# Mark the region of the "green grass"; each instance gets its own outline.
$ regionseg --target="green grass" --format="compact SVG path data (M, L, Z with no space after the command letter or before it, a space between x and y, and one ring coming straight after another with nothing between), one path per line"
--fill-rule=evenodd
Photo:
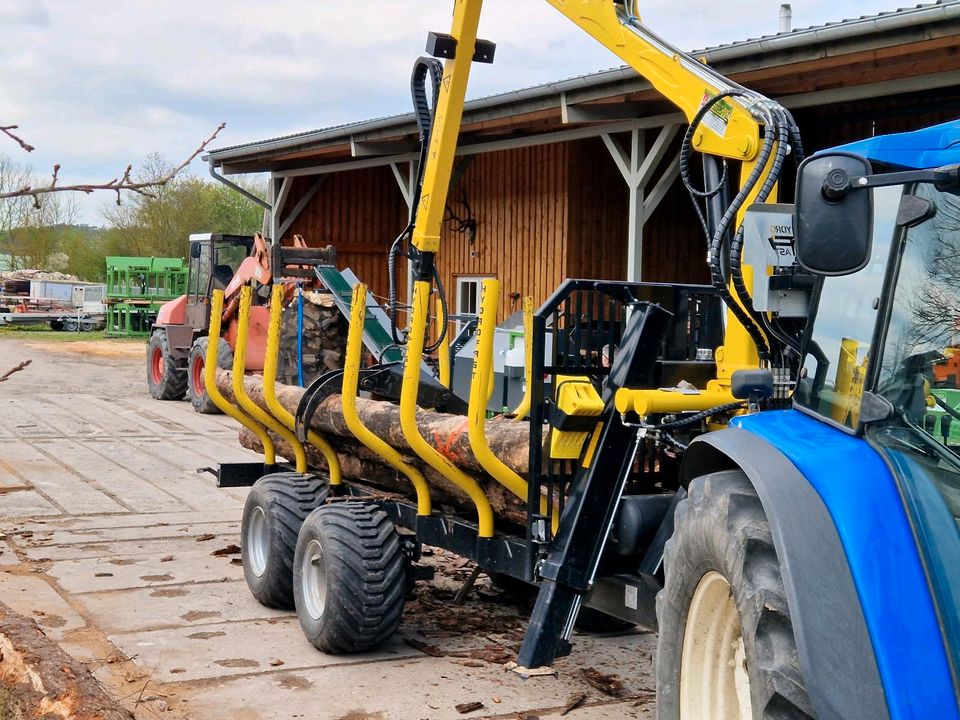
M125 343L133 342L143 344L147 338L107 338L105 330L85 332L54 331L47 325L37 326L0 327L0 338L23 339L50 342L93 341L108 340L112 342Z

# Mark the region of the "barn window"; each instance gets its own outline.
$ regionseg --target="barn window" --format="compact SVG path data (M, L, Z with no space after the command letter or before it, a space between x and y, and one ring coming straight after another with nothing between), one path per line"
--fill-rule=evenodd
M457 278L457 303L456 312L458 316L478 315L479 310L479 306L481 291L481 286L483 281L490 278L490 276L461 276ZM458 332L463 325L463 321L457 320L457 327Z

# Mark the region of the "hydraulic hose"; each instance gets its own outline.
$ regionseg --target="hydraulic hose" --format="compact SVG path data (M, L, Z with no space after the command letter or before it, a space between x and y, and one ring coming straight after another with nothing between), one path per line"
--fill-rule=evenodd
M396 268L397 260L401 254L409 258L409 253L404 251L404 244L411 236L415 223L422 190L422 181L428 153L433 120L433 110L436 106L439 95L443 73L443 66L437 59L421 56L415 61L410 83L411 93L419 136L420 150L417 172L407 225L394 241L388 254L388 313L393 342L399 345L404 344L397 332L397 295ZM432 93L428 95L426 84L429 75ZM444 307L444 316L448 315ZM445 304L445 298L441 301Z
M756 346L760 357L765 361L770 357L766 340L759 326L745 309L734 299L727 286L720 258L724 238L731 223L758 180L773 148L773 136L765 136L757 161L747 181L743 183L739 192L714 228L710 228L699 205L699 198L716 196L726 179L726 170L717 186L699 191L692 184L689 173L689 158L692 151L693 136L704 118L714 105L729 97L751 97L747 92L740 90L729 90L713 97L704 103L692 120L682 141L680 164L682 180L690 193L700 222L706 231L709 244L708 258L711 272L711 280L730 310L745 329Z

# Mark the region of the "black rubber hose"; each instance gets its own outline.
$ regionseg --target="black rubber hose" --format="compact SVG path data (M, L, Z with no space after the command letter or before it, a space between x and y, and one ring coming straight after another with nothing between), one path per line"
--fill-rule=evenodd
M437 339L435 343L425 346L424 350L429 353L434 351L441 347L447 333L448 318L449 316L446 296L444 287L439 272L434 265L433 273L438 295L438 299L441 307L441 311L444 321L440 327L440 331Z
M439 61L431 57L421 56L415 61L410 81L411 93L418 130L420 146L419 160L407 227L400 233L391 246L388 256L388 306L387 313L390 320L391 337L394 343L401 345L406 342L397 333L397 288L396 267L398 258L402 255L409 258L409 251L404 251L403 244L411 236L421 195L423 175L428 154L433 122L433 110L436 106L442 81L443 67ZM432 93L428 95L426 84L429 75Z
M747 331L757 348L758 354L762 360L769 360L769 350L766 339L759 326L750 314L734 299L727 286L720 257L724 238L737 213L760 178L774 144L772 135L765 135L763 145L758 156L758 163L712 232L712 237L708 229L709 257L711 280L730 310ZM715 104L728 97L744 97L748 94L739 90L730 90L715 96L705 103L693 118L683 140L681 155L681 167L684 167L684 156L686 156L686 175L684 183L694 196L698 196L702 193L719 193L720 182L716 188L698 191L689 184L689 155L691 151L693 135L705 116ZM706 224L695 198L698 215L702 224Z
M744 401L736 401L729 403L719 405L670 422L643 426L648 429L660 431L676 429L694 424L708 417L727 411L746 407L747 403Z
M782 341L776 334L763 313L754 309L751 295L746 287L742 273L742 261L744 230L742 225L735 235L729 250L730 266L730 277L736 294L742 306L751 316L756 324L763 328L768 338L772 337ZM774 124L766 126L766 133L776 134L776 150L768 172L755 198L755 202L765 202L770 195L780 175L787 150L787 129L771 115L766 118ZM776 352L778 362L782 360L782 352L776 344L771 343L771 350Z

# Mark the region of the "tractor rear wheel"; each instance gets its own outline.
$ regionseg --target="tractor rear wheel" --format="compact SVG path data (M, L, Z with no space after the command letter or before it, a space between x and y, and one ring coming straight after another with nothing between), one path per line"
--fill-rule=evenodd
M743 471L733 470L713 473L691 481L687 497L677 505L674 534L667 543L664 556L665 584L657 599L659 635L656 663L657 685L657 713L659 720L739 720L746 718L801 720L811 718L812 712L799 663L797 648L779 566L768 523L757 493Z
M249 590L259 602L268 607L288 609L293 607L293 565L298 533L305 518L327 498L330 489L326 482L313 475L290 472L282 472L264 476L255 483L248 494L242 515L241 532L241 551L244 574Z
M213 402L206 390L204 372L207 352L209 344L209 337L205 336L196 340L193 345L188 360L187 376L189 380L188 385L188 396L196 412L203 414L221 414L222 412ZM218 367L222 369L231 369L233 364L233 352L226 340L222 336L219 340L218 353Z
M183 398L187 389L187 376L183 369L178 367L170 352L169 344L166 332L162 329L156 329L153 333L147 345L146 360L146 371L148 388L153 398L159 400L179 400ZM65 320L65 330L70 328ZM76 330L76 323L72 327Z
M300 529L294 562L294 592L297 614L303 631L309 641L320 650L332 654L346 654L371 650L383 644L394 634L400 622L407 588L407 564L395 526L383 510L373 504L358 502L340 502L317 508L309 515Z

